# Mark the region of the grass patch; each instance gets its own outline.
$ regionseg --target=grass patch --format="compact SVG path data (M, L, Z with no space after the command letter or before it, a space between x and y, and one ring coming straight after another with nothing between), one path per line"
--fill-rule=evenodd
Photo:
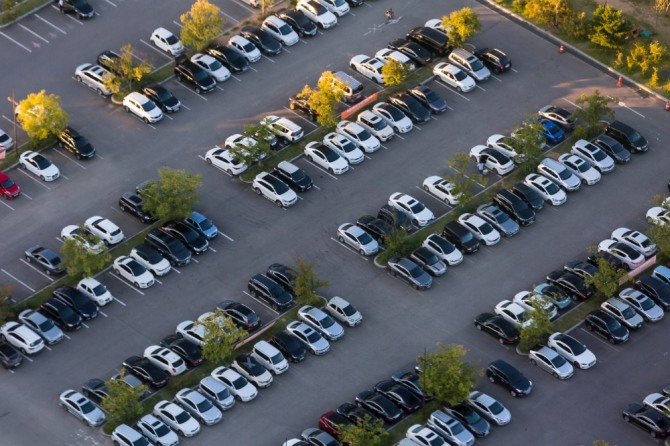
M3 10L0 14L0 25L6 24L39 7L47 4L52 2L50 0L25 0L19 3L18 3L12 8L8 10Z
M424 424L432 412L441 408L440 402L433 400L424 405L423 407L416 412L410 415L400 422L389 429L389 433L391 434L391 438L383 446L388 446L393 445L400 441L403 438L405 438L408 428L416 424Z

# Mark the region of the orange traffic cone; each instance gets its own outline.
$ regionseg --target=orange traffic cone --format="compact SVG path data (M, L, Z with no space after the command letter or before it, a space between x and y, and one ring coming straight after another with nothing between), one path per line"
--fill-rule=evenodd
M564 54L565 52L565 48L563 44L560 44L559 48L559 52L560 54Z
M618 87L622 87L623 86L623 82L621 74L618 79L617 84Z
M670 111L670 100L667 100L665 104L665 108L664 106L665 111Z

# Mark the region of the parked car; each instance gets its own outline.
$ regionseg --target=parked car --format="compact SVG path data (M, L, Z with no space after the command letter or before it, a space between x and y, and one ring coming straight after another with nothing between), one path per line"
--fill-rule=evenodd
M574 370L571 364L561 355L556 351L549 347L543 345L539 345L530 349L529 354L529 359L532 365L536 365L540 368L551 374L556 378L563 380L568 379L573 376Z
M653 438L667 438L670 434L670 421L664 413L655 408L646 406L638 403L634 403L627 406L623 412L623 419L628 422L645 431Z
M499 384L508 390L513 397L520 397L528 395L532 392L532 382L525 377L520 371L510 364L503 360L499 359L490 363L486 370L486 375L491 382Z
M78 392L70 389L61 393L59 397L59 405L65 410L92 427L97 427L103 424L106 419L105 413L94 403Z
M629 332L627 328L621 325L621 323L615 318L602 310L596 310L586 316L585 323L586 328L600 335L605 338L611 343L621 343L627 341L629 337Z
M549 336L548 342L548 346L552 348L565 358L565 359L576 367L582 369L587 369L593 367L596 363L596 357L585 345L575 338L570 335L559 332L556 332Z
M450 266L460 265L464 259L463 255L460 250L456 248L456 246L444 237L436 233L431 234L423 241L422 246L428 249L438 256L438 258Z
M511 414L508 409L499 402L490 396L480 391L474 391L470 393L466 402L470 407L477 411L480 415L496 425L501 426L508 424L511 420Z
M95 156L96 152L90 141L73 128L68 126L56 135L58 146L75 155L78 160L89 159Z
M124 97L122 104L125 111L134 115L148 124L156 123L162 119L164 115L160 108L156 106L156 105L153 101L143 94L138 92L131 92Z
M427 289L432 286L432 278L418 265L407 258L401 258L393 257L388 261L387 270L392 276L399 278L413 287L418 290Z
M490 313L481 313L476 317L474 322L477 329L481 331L484 331L497 339L502 344L516 344L519 340L519 332L515 324L511 322L502 316Z

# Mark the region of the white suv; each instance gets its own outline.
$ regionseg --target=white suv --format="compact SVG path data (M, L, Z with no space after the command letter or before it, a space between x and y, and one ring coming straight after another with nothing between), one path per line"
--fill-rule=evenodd
M350 7L345 0L318 0L318 2L332 13L340 17L346 14L350 11Z
M15 321L9 321L0 328L0 337L20 350L23 354L33 354L39 352L45 345L42 338L28 327Z
M251 355L260 363L272 373L276 375L282 374L288 370L289 365L287 361L280 351L266 341L263 340L256 343L253 348Z
M556 183L562 188L567 191L577 191L581 184L580 179L575 175L564 165L550 158L545 158L540 163L537 168L538 173L542 174Z
M295 44L300 40L298 35L291 26L277 16L272 15L267 17L260 27L285 46L291 46Z
M155 29L150 38L151 42L157 47L173 56L177 56L184 52L185 49L180 40L173 33L162 27Z
M267 172L260 172L254 179L252 185L253 190L258 194L263 196L280 207L289 207L293 205L297 202L297 194L292 190L282 181Z
M379 116L369 110L365 110L358 115L356 122L381 141L384 142L390 140L395 134L392 128Z
M304 132L302 128L290 119L273 115L267 115L261 122L261 124L266 126L276 135L291 143L297 142L304 136Z
M320 3L316 0L300 0L296 6L296 10L300 12L322 29L326 29L331 27L337 25L337 17Z
M148 124L158 122L163 118L163 114L159 107L151 100L142 94L137 92L130 92L123 100L123 106L126 111L135 115L146 122Z
M106 86L105 82L112 74L104 68L98 65L94 65L87 63L78 66L75 70L75 79L79 82L96 91L100 95L108 96L112 94L111 90Z

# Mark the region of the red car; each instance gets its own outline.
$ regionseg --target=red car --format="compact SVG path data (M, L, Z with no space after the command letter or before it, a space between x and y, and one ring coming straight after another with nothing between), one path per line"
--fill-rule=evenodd
M319 428L325 431L337 439L341 436L341 432L337 429L343 425L351 425L352 423L350 420L336 412L331 410L322 415L319 420L318 424Z
M4 172L0 172L0 193L8 200L12 200L20 195L20 187L9 178Z

